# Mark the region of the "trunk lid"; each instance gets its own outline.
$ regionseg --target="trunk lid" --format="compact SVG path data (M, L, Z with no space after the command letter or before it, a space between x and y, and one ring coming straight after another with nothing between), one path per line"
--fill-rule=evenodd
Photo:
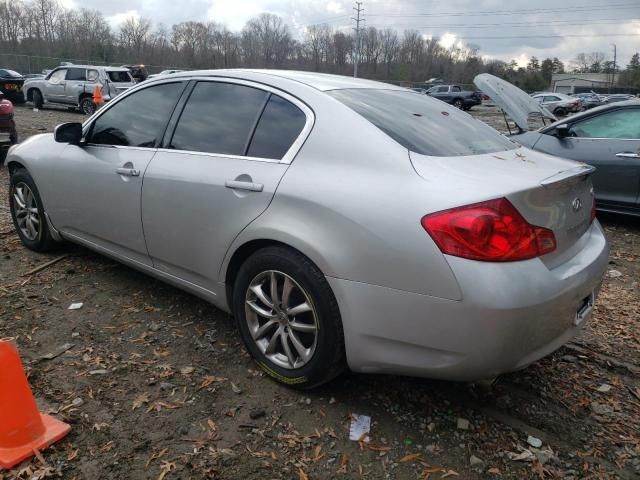
M585 164L565 160L521 147L515 150L472 156L450 157L430 157L410 152L411 161L418 175L430 183L434 194L449 199L450 205L437 210L466 205L502 197L506 197L530 224L551 229L554 233L558 245L555 251L540 258L550 269L566 261L580 251L587 239L585 233L589 230L593 197L590 175L595 169Z
M514 85L506 81L492 75L486 73L477 75L474 79L474 84L492 99L494 103L511 117L511 118L522 131L529 131L528 123L529 117L548 119L554 121L558 120L548 109L544 107L536 100Z

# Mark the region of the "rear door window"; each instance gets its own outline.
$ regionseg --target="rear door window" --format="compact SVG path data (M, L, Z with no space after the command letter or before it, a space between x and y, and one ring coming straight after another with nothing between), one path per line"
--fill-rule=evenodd
M66 76L66 80L81 81L86 81L86 69L82 68L68 68Z
M140 90L123 98L97 118L92 126L87 142L92 144L140 147L156 147L162 138L167 124L177 102L184 88L184 81L153 86Z
M269 97L269 92L248 86L221 82L199 82L192 91L178 122L169 147L182 150L244 156L252 133Z
M87 80L92 82L97 80L99 78L99 74L97 70L91 69L87 71Z
M306 122L306 116L302 110L280 96L272 94L261 116L251 141L247 156L275 159L282 159L301 132Z
M461 88L458 86L453 86L451 89L452 92L461 92Z
M426 96L417 96L407 91L376 89L345 89L326 92L355 111L373 124L390 137L409 150L420 154L434 156L451 156L474 155L508 150L516 148L515 144L481 121L473 118L468 115L437 100Z

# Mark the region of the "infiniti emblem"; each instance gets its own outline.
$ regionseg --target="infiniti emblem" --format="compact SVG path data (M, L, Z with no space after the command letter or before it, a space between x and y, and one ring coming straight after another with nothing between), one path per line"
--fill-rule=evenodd
M581 198L575 198L572 202L572 207L574 212L578 212L582 207L582 203L580 199Z

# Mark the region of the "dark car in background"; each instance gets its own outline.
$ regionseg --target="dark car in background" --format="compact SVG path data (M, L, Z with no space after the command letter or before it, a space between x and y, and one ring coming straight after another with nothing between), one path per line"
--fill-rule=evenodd
M131 73L131 75L135 80L138 83L145 81L148 77L148 73L145 67L145 65L141 64L136 65L134 64L127 65L122 65L123 68L128 68Z
M25 79L20 73L7 69L0 69L0 90L4 95L6 99L14 103L24 103L24 96L22 92L22 89Z
M2 92L0 92L0 166L3 163L8 151L9 147L18 142L16 127L14 119L14 108L11 101L7 100Z
M463 110L470 110L473 106L480 105L482 102L481 94L475 91L466 91L461 85L438 85L431 88L427 91L427 95L431 96Z
M475 77L474 83L484 90L491 92L491 98L517 125L519 132L509 137L522 145L536 151L585 163L596 167L592 177L597 210L640 216L640 100L636 99L607 104L581 112L558 121L552 113L515 86L503 80L488 74L482 74ZM537 130L529 130L528 119L533 116L553 122Z

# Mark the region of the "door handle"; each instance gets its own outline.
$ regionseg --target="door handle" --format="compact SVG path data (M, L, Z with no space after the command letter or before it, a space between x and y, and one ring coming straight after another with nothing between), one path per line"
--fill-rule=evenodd
M616 154L616 157L625 158L640 158L640 154L631 152L621 152Z
M139 170L132 168L116 168L116 173L120 175L127 176L136 177L140 175L140 170Z
M224 187L236 190L244 190L256 192L262 192L265 185L256 183L243 181L231 180L227 180Z

